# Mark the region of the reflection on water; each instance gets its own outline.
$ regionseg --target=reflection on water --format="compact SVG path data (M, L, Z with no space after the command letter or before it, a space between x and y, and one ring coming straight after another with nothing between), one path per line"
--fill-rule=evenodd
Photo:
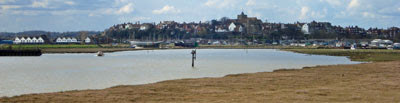
M69 90L96 89L101 89L118 85L129 85L151 83L166 80L186 78L215 77L220 77L229 74L264 72L269 72L281 68L301 68L307 66L339 64L354 64L359 62L352 62L344 57L321 56L300 54L275 50L259 49L244 50L242 49L205 49L197 50L197 59L195 64L195 68L191 68L191 50L188 49L184 50L158 50L134 51L111 53L106 53L104 57L96 57L95 54L45 54L40 57L0 57L0 96L10 96L31 93L53 92Z

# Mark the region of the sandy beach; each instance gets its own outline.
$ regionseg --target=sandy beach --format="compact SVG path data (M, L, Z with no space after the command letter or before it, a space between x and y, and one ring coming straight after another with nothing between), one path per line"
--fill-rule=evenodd
M380 62L351 65L341 65L308 67L298 70L283 69L272 72L268 72L248 74L242 74L230 75L219 78L207 78L193 79L171 80L152 84L129 86L118 86L106 89L97 90L70 91L66 92L35 94L31 94L13 97L4 97L0 99L2 103L24 102L47 103L65 102L69 103L76 102L101 102L105 103L114 102L135 102L139 103L144 102L167 103L165 102L178 103L196 103L225 102L230 103L234 102L238 103L249 102L303 102L308 103L313 102L317 103L324 102L356 102L360 103L371 102L383 102L387 103L394 102L400 102L400 71L400 61L392 61L390 62Z

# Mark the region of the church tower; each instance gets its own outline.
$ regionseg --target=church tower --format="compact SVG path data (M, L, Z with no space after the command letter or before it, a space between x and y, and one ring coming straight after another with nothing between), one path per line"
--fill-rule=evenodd
M242 10L242 13L239 15L238 15L237 19L239 20L243 20L248 18L247 15L246 16Z

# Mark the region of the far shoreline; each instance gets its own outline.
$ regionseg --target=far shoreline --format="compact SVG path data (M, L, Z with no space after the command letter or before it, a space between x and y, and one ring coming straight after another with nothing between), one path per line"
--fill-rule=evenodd
M161 50L180 49L311 49L316 47L301 47L283 46L199 46L199 47L192 48L194 47L178 47L160 48L47 48L41 49L43 54L56 54L75 53L96 53L99 51L101 51L107 53L119 52L126 51L131 51L150 50Z

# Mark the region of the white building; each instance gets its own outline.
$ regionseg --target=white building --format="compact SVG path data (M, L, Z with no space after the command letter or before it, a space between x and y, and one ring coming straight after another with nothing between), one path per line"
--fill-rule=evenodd
M228 27L230 32L234 32L236 27L235 23L232 22L229 26L230 27Z
M143 31L148 29L149 28L145 25L141 25L143 26L140 26L140 30L142 30Z
M308 24L304 24L302 27L302 29L301 29L304 34L310 34L309 29L309 28Z
M389 40L375 39L371 41L371 46L375 47L379 47L384 48L390 46L394 45L393 44L393 41Z
M58 37L55 41L55 43L60 44L70 44L79 43L77 39L73 37Z
M44 44L45 42L43 38L41 37L16 37L13 42L15 43L13 44Z
M243 32L243 26L240 25L239 28L239 32Z
M21 38L22 39L23 38L16 37L14 41L14 44L21 44L22 42Z
M87 44L91 43L91 39L88 37L84 40L86 44Z
M222 28L218 28L214 31L220 33L227 32L227 30Z

